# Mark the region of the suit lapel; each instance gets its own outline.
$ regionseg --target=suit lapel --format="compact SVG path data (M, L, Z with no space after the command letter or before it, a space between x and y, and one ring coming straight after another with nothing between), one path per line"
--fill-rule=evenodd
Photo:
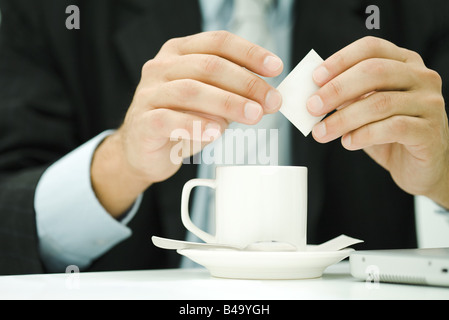
M365 29L364 11L363 4L358 0L348 0L344 1L295 1L295 22L293 38L293 50L292 57L293 65L297 64L313 47L324 59L356 39L362 37ZM292 127L292 149L293 164L308 167L309 171L308 196L308 239L309 243L315 243L318 235L316 231L323 212L326 196L326 172L329 150L329 146L318 144L310 135L306 138L297 130ZM333 29L328 27L334 25Z
M133 83L138 83L141 75L141 69L145 62L153 58L157 54L164 43L170 39L195 34L201 32L201 18L198 0L170 0L166 1L156 0L123 0L122 9L128 12L121 13L121 17L125 20L114 34L113 42L120 58ZM180 212L181 190L185 182L195 177L197 165L184 165L177 174L167 181L156 184L152 187L160 213L159 219L162 231L162 235L173 238L182 239L185 233L185 228L181 225ZM126 16L133 17L127 21ZM138 228L146 226L135 226ZM172 254L171 258L177 256Z
M365 24L366 15L364 11L366 7L365 1L357 0L331 1L318 0L316 1L296 1L295 14L294 49L293 56L297 59L305 56L310 49L314 49L325 59L338 50L342 48L342 45L346 45L366 35L367 31Z
M325 59L334 53L358 39L368 35L385 37L386 28L378 31L367 29L365 24L367 16L364 9L373 2L360 0L330 1L319 0L315 1L296 1L295 14L295 22L293 40L293 64L297 63L313 48ZM292 151L294 164L309 167L309 194L308 217L308 239L313 243L319 242L319 226L324 217L324 212L330 207L325 202L335 197L336 190L327 191L325 186L329 185L329 177L336 175L330 172L330 162L335 160L330 158L337 152L341 152L341 145L338 141L324 145L315 142L312 137L305 138L293 128ZM349 157L350 161L340 163L342 170L350 167L350 163L356 161L357 155L344 152L343 154ZM391 9L391 2L381 1L372 1L382 7L382 12L388 13ZM388 26L388 20L383 20L382 25ZM349 181L353 177L347 177ZM371 163L369 158L366 162Z
M173 38L189 35L201 32L201 18L198 0L172 0L168 1L156 0L151 1L147 0L125 0L126 4L127 10L140 12L140 13L129 16L133 18L125 22L117 31L114 36L114 42L120 57L134 82L138 82L143 64L155 56L166 41Z

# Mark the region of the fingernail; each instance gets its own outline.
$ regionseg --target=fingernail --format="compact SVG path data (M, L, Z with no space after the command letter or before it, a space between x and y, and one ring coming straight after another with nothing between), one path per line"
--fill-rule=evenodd
M315 95L314 94L307 102L307 106L309 111L314 114L321 114L322 111L324 107L324 104L322 100L319 96Z
M322 122L318 124L313 128L313 133L316 138L321 139L319 138L324 138L327 134L327 130L326 125L324 122Z
M279 70L282 67L283 63L281 59L277 57L273 56L267 56L264 61L264 66L268 71L275 72Z
M258 104L253 102L249 102L245 105L245 109L244 111L246 119L252 122L253 122L259 119L260 116L263 111L261 106Z
M314 71L313 75L313 79L314 79L316 83L320 84L324 83L329 80L330 74L328 70L324 66L320 66Z
M276 90L270 90L267 95L265 101L265 106L268 111L274 111L280 108L282 103L282 95Z
M347 135L343 137L342 142L344 147L351 147L352 143L352 136L351 134L347 134Z

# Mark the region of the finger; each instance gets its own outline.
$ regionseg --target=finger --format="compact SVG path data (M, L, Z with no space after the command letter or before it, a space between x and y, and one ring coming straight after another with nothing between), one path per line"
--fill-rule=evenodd
M194 79L236 94L257 102L263 106L266 113L274 113L278 111L282 103L282 95L265 81L253 73L223 58L213 55L208 55L192 54L188 55L180 56L175 63L171 64L169 68L164 70L166 79L170 81L182 79Z
M182 140L209 142L218 138L227 126L226 120L217 118L214 120L194 114L181 112L173 110L160 108L155 110L150 111L144 114L145 119L144 120L146 135L151 134L150 138L169 138L173 141Z
M324 120L313 129L313 135L316 140L322 143L326 143L334 140L365 125L389 118L396 115L405 115L413 117L420 117L426 112L415 103L416 99L409 93L399 92L376 92L363 99L359 100L344 108L334 113Z
M366 98L375 93L377 93L373 91L363 95L355 99L347 101L343 104L340 106L336 108L336 110L340 110L345 108L350 105L356 102Z
M380 145L397 143L412 148L416 146L423 145L430 137L431 131L426 120L421 118L401 115L397 115L384 120L368 124L346 135L342 139L342 143L345 148L352 151L364 149L376 145Z
M258 123L261 119L263 115L263 109L261 105L256 102L235 94L203 83L195 80L187 79L168 82L153 88L142 90L138 95L139 103L146 105L149 108L166 108L183 111L202 113L226 119L232 122L238 122L250 125Z
M333 79L322 87L308 100L307 105L309 112L315 116L320 116L330 112L349 101L353 100L368 93L375 91L404 90L409 90L413 88L417 82L415 77L407 64L392 60L374 58L363 61Z
M401 48L390 42L379 38L371 37L366 37L354 42L336 53L323 62L323 64L315 70L313 77L315 81L320 87L338 75L364 60L376 58L388 59L406 63L422 63L421 57L416 53L407 49Z
M178 39L175 44L179 54L183 55L199 53L200 54L209 54L216 55L231 61L252 71L260 75L267 77L274 77L280 75L283 69L283 64L281 59L269 51L234 34L224 31L214 31L212 32L206 32L196 35Z

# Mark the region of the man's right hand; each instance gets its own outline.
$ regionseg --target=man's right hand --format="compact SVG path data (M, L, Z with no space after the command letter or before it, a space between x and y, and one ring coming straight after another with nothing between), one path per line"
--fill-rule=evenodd
M211 142L211 133L224 131L231 121L250 125L258 123L264 114L276 113L281 108L282 98L279 92L258 76L273 77L280 75L284 65L277 56L262 48L228 32L218 31L169 40L165 43L156 57L145 64L142 69L142 76L122 126L99 146L93 160L91 173L93 186L98 198L108 212L114 217L118 217L125 212L142 192L154 183L166 180L178 171L181 165L170 159L171 150L177 142L171 141L170 137L175 130L182 129L194 138L194 122L201 123L201 141L203 147Z

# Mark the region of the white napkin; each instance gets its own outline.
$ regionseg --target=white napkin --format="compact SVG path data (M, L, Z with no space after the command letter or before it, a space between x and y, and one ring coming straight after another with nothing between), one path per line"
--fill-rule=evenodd
M315 117L310 114L307 109L306 104L307 100L320 88L313 82L313 73L317 67L321 65L324 60L312 49L308 54L285 79L279 86L278 89L283 98L283 104L280 111L290 122L302 132L304 136L308 136L315 125L322 120L325 116L319 117Z
M319 245L310 247L309 251L336 251L344 249L348 247L359 243L363 243L365 241L358 239L354 238L344 235L340 235L339 237L335 238L324 243Z

